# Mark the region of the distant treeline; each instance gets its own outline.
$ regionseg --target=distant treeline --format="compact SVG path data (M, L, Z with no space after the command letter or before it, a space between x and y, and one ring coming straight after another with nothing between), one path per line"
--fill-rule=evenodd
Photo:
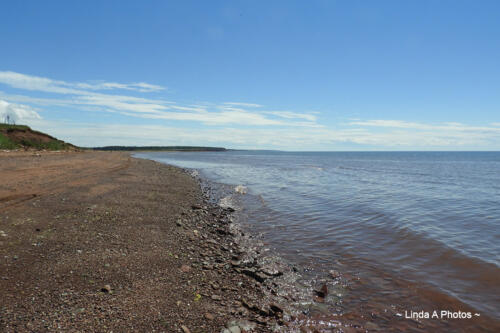
M225 151L228 149L217 147L208 147L186 146L107 146L103 147L90 148L94 150L107 151Z

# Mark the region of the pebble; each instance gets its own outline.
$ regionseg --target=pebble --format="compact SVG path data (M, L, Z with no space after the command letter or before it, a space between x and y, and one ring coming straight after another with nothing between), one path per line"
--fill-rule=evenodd
M180 269L182 272L186 273L190 271L191 269L191 267L187 265L182 265Z
M330 277L334 279L336 279L340 277L340 273L339 272L334 270L330 270L329 273Z
M112 290L110 285L108 284L106 285L102 288L101 289L102 292L107 293L111 293L111 289Z
M189 329L184 325L181 325L181 328L184 333L191 333Z
M229 332L232 333L241 333L241 329L237 326L232 326L230 327L229 328Z
M209 313L205 313L204 317L208 320L214 320L214 316L213 315Z
M320 290L315 290L316 295L321 298L325 298L328 294L328 288L326 284L323 284Z
M271 303L270 305L270 309L275 313L283 313L283 309L281 307L274 303Z

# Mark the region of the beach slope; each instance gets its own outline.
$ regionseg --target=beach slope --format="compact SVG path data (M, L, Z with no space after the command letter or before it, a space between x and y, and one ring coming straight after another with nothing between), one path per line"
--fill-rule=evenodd
M238 254L228 235L229 212L221 208L203 206L202 195L197 181L182 170L150 161L131 158L127 152L87 152L83 153L3 153L0 157L0 327L5 331L119 331L218 332L231 321L243 328L247 323L257 331L267 331L265 319L245 307L246 300L259 299L258 281L234 271L227 263ZM249 317L253 322L244 322Z

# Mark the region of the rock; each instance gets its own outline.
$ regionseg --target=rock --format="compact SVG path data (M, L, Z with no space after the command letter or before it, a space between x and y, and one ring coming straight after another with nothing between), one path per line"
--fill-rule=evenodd
M187 265L182 265L180 269L183 273L186 273L191 271L191 267Z
M222 235L226 235L227 233L227 231L222 228L218 228L217 231L218 233Z
M239 326L232 326L228 328L231 333L241 333L241 328L240 330Z
M181 325L181 328L184 333L191 333L189 329L184 325Z
M259 282L261 283L265 281L267 277L267 276L259 272L257 272L253 269L242 269L241 272L242 273L253 278Z
M211 299L216 301L220 301L222 299L221 296L217 295L213 294L215 295L211 295Z
M260 269L264 274L275 277L283 275L283 272L278 269L279 268L273 265L266 265Z
M336 279L340 277L340 273L339 272L334 270L330 270L329 273L330 277L334 279Z
M274 303L271 303L270 305L270 309L275 313L283 313L283 309L279 306Z
M326 284L323 284L321 288L318 290L316 290L314 291L316 295L317 296L321 298L325 298L328 294L328 288Z
M244 319L239 319L241 320L232 320L228 322L226 326L229 327L239 327L240 329L241 330L245 332L247 331L251 331L256 328L256 323L252 322L249 321Z
M211 314L209 313L205 313L204 317L208 320L214 320L215 317Z
M191 207L193 210L197 210L202 209L202 207L198 205L194 204L196 205L192 205Z
M269 316L269 312L262 308L257 305L252 304L248 302L244 299L242 299L241 302L241 304L249 310L254 312L263 316Z
M110 285L108 284L103 287L101 289L102 292L111 294L112 293L112 289Z

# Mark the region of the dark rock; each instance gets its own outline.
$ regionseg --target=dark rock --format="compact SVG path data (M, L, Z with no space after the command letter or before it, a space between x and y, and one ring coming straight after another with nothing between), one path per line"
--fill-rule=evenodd
M323 284L321 288L318 290L314 290L314 291L316 295L317 296L321 298L325 298L328 294L328 288L326 284Z
M279 306L273 303L270 304L270 309L275 313L283 313L283 309Z
M218 228L217 231L219 234L223 235L227 235L227 231L226 230L222 228Z
M254 304L247 302L244 298L243 300L242 298L241 303L243 306L251 311L252 311L263 316L270 316L269 311L267 311Z
M259 282L262 283L267 279L267 276L259 272L257 272L253 269L242 269L241 272L242 273L253 278Z
M106 284L108 285L106 285L102 288L101 289L102 292L111 294L112 290L110 285Z
M271 265L268 265L261 268L261 272L269 276L271 276L275 277L283 275L283 272L281 271L276 267Z

